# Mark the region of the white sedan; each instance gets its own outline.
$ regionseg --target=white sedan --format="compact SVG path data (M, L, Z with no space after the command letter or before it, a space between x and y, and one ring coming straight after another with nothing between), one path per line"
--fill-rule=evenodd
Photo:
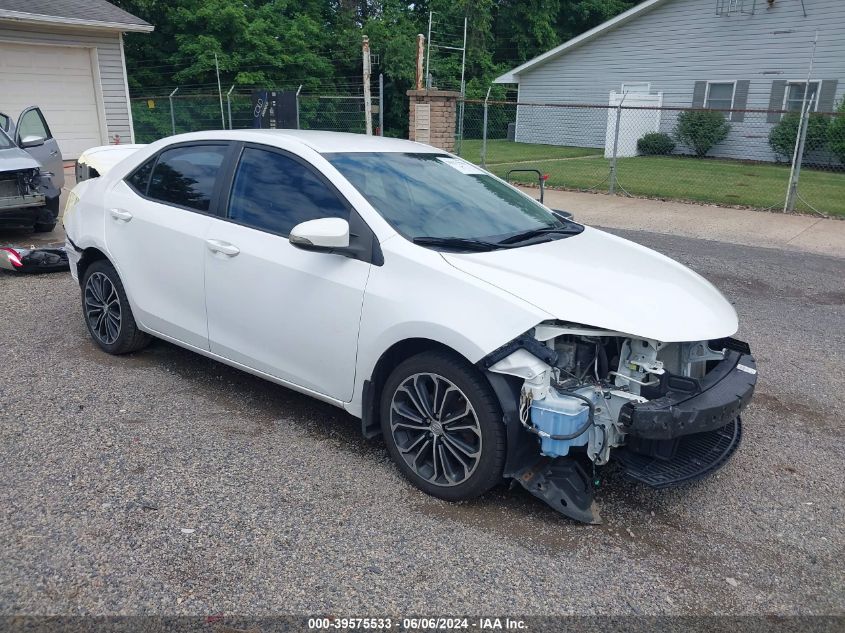
M402 140L337 133L275 130L187 133L126 151L126 158L73 189L64 217L72 275L80 282L84 320L95 343L109 354L135 353L156 337L343 408L360 419L366 437L381 435L401 473L425 492L452 501L474 498L510 477L567 516L590 523L600 520L593 500L596 467L615 459L631 478L659 488L695 479L721 466L740 443L740 411L750 401L757 372L747 345L731 337L738 326L734 309L710 283L680 264L637 244L568 220L480 168L433 147Z

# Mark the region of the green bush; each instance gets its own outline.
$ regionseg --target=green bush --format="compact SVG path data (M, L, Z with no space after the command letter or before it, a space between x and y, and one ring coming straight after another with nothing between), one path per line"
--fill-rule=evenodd
M665 133L655 132L650 132L641 137L637 142L637 149L640 154L647 155L663 155L670 154L675 148L675 143L669 135Z
M840 162L845 163L845 98L838 107L836 116L828 127L828 148L837 158Z
M770 131L768 141L778 160L783 159L790 161L793 155L800 118L800 113L795 112L786 114ZM822 150L825 146L828 139L829 120L826 116L813 114L809 117L805 142L805 151Z
M706 110L683 111L679 116L675 130L675 137L678 141L691 148L697 156L703 157L716 145L725 140L731 128L722 112Z

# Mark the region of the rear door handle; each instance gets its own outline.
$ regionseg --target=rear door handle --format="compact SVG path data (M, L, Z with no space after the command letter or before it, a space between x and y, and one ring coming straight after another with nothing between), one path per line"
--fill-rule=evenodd
M110 213L112 217L116 220L120 221L129 222L133 217L131 213L127 211L119 209L110 209Z
M212 239L206 240L207 246L211 252L223 254L232 257L238 255L240 251L239 248L229 243L223 241Z

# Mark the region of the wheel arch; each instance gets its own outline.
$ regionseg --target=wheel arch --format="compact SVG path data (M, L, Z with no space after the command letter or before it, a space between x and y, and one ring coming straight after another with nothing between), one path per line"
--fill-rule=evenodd
M365 438L371 439L381 434L379 406L383 386L392 369L405 360L423 352L438 350L454 354L471 364L470 360L453 348L441 342L431 339L420 337L402 339L385 350L376 362L370 376L363 382L362 405L362 432Z
M96 247L89 247L84 249L83 250L80 259L77 264L77 275L80 286L82 285L85 272L90 265L96 261L101 260L105 260L114 265L103 251Z

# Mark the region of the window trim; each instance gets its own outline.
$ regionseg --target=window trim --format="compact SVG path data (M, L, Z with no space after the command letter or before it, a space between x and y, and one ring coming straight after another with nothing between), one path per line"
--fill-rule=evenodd
M245 149L253 149L275 153L291 159L304 167L318 178L329 190L333 192L349 213L348 222L352 225L351 220L353 213L358 213L354 206L339 190L330 179L311 163L302 157L294 153L275 146L249 141L242 141L237 143L238 147L231 166L224 178L224 185L221 189L219 202L223 212L217 217L228 222L267 234L289 239L289 233L285 234L278 232L260 228L230 218L231 196L233 192L235 177Z
M285 235L256 227L229 218L229 208L235 177L244 149L249 148L273 152L292 159L310 171L334 193L349 212L350 245L345 249L339 249L333 254L357 260L376 266L384 266L384 257L376 234L356 208L335 185L328 176L315 165L300 155L276 146L250 141L239 141L233 141L228 167L222 178L217 200L218 208L224 210L221 214L214 216L216 219L267 235L280 238L289 244L289 234Z
M717 109L708 107L708 103L710 96L710 89L712 84L720 84L725 85L729 84L732 86L731 99L731 103L727 111L733 110L735 103L736 90L737 80L707 80L703 104L703 108L718 111L725 111L725 109Z
M651 94L651 82L641 81L631 81L629 82L622 82L620 89L620 94ZM639 90L626 92L626 85L631 86L645 86L647 90L643 91Z
M812 84L816 84L816 90L814 98L811 102L812 108L808 111L813 112L818 111L819 100L819 96L821 89L821 80L815 80L811 79L809 82L805 79L801 79L797 80L786 80L782 109L785 113L796 112L800 114L801 110L789 110L787 106L790 100L789 97L790 86L799 85ZM802 100L802 109L803 107L803 98Z
M219 198L219 191L225 181L230 168L230 164L235 143L228 140L202 140L200 141L184 141L166 146L134 168L130 173L125 176L122 180L132 191L147 201L173 208L211 217L220 217ZM199 147L201 146L219 146L225 148L219 174L209 200L209 211L204 211L184 205L160 200L149 195L149 188L153 174L162 154L167 151L184 147ZM152 159L153 165L148 178L145 191L141 192L129 182L130 178Z

